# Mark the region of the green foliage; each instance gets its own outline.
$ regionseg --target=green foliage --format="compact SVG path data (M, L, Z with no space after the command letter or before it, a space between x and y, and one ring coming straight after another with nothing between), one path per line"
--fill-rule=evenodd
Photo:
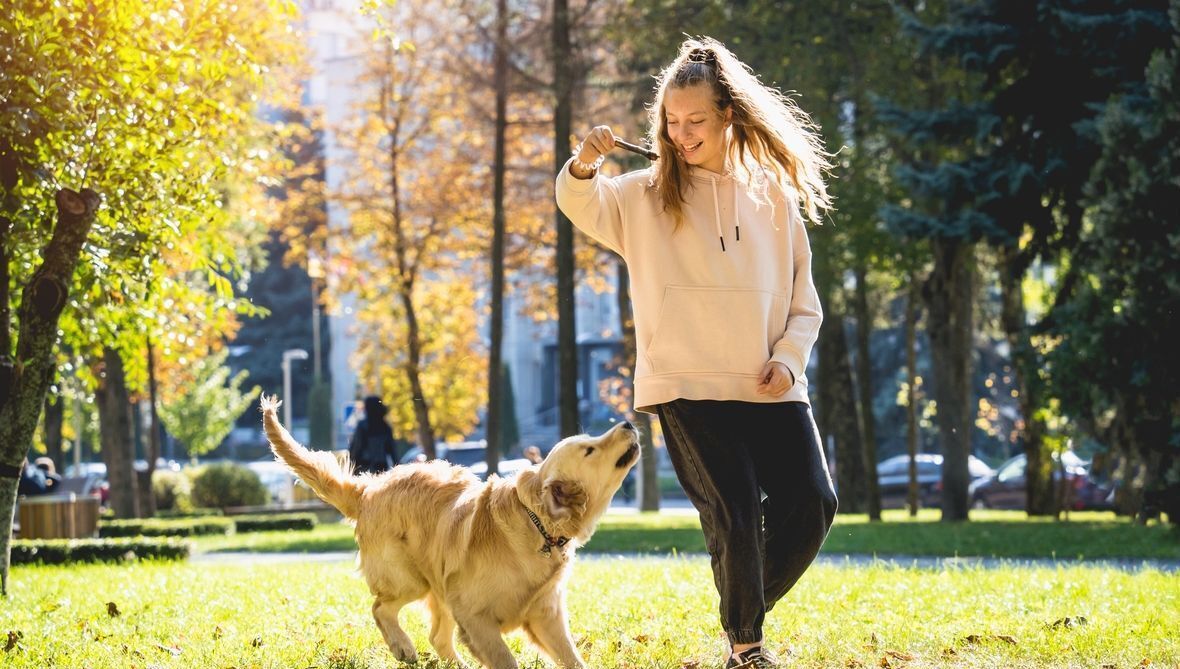
M334 415L332 407L331 386L326 380L321 379L314 381L308 396L309 438L311 448L319 450L335 450L332 441L332 429L334 421Z
M194 519L132 519L104 521L98 526L99 536L103 538L124 537L186 537L202 535L224 535L234 532L235 522L229 518L219 517L206 517Z
M240 388L249 374L243 370L228 381L230 371L224 364L229 352L224 350L198 361L193 368L194 384L181 390L178 395L160 406L159 415L167 430L183 444L190 456L195 458L216 448L230 432L239 416L249 408L261 392L258 386L243 394Z
M174 539L89 539L13 540L11 550L11 565L41 564L48 565L65 565L79 563L106 562L125 562L130 563L140 560L183 560L188 558L191 551L191 544Z
M1155 53L1143 79L1127 82L1126 93L1110 99L1096 125L1103 145L1088 188L1090 215L1070 271L1076 274L1076 288L1053 314L1050 328L1055 389L1067 409L1079 416L1087 430L1115 448L1116 453L1146 466L1148 504L1166 510L1174 520L1180 519L1180 358L1175 353L1180 336L1180 272L1176 270L1176 250L1180 245L1180 73L1180 2L1172 1L1172 45Z
M276 531L309 530L314 529L317 523L316 515L310 513L286 513L288 514L235 516L232 519L237 533Z
M516 404L509 366L505 363L501 368L501 386L500 445L504 454L510 453L520 445L520 435L519 426L516 416Z
M193 503L200 507L221 508L264 505L269 499L268 492L256 473L242 466L229 463L220 463L203 467L193 476Z
M152 475L152 492L154 496L157 512L176 512L181 513L193 511L193 506L191 498L192 487L190 478L185 473L158 469Z

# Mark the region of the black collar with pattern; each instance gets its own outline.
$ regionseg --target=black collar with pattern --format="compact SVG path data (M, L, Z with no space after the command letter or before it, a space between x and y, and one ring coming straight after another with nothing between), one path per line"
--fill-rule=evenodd
M540 552L548 556L552 554L552 548L557 547L560 551L571 539L564 536L553 537L546 531L537 515L530 509L526 505L525 509L534 525L545 540Z

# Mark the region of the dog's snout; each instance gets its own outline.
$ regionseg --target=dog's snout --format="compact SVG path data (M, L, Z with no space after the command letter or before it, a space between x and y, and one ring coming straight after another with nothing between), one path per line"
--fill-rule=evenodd
M637 431L637 428L629 421L625 421L623 424L623 428L627 430L633 431Z

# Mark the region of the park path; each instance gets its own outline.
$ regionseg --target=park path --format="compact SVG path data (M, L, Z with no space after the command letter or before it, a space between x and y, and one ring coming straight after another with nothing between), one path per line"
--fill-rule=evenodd
M1180 560L1131 558L1117 559L1084 559L956 557L820 553L816 564L851 567L884 566L911 569L936 570L975 569L979 568L992 569L1015 567L1038 568L1079 567L1109 568L1130 572L1153 570L1168 573L1180 573ZM233 552L196 554L189 558L191 562L205 564L226 564L249 565L258 564L355 562L356 551L340 551L321 553L267 553ZM637 553L603 553L583 552L578 555L578 560L640 559L648 557L668 557L663 554ZM696 510L684 499L662 499L660 512L668 514L696 514ZM636 513L635 505L611 505L610 513ZM679 556L690 559L707 558L706 553L680 553Z

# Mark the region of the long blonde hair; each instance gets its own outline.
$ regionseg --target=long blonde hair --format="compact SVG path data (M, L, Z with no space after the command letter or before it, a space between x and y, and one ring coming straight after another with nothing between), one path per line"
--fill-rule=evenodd
M660 73L654 101L649 109L648 141L662 157L654 163L652 183L658 191L665 210L679 222L681 218L687 165L681 158L667 131L667 120L663 102L666 91L703 84L711 87L717 112L724 114L727 108L733 109L726 157L736 176L751 185L763 182L766 174L786 193L794 192L808 219L820 224L822 212L833 208L824 178L831 165L814 123L794 102L775 89L762 84L749 68L718 41L705 37L683 41L677 58Z

